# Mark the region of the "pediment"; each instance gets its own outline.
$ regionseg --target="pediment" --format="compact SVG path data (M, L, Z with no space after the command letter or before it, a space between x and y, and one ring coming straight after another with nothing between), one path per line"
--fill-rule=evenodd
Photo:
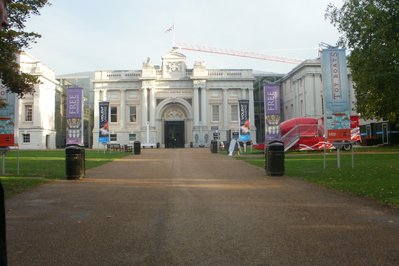
M163 78L173 78L177 79L184 78L186 74L186 56L180 53L177 48L174 48L174 49L164 56L162 58L162 62Z
M168 59L166 60L171 60L176 61L174 60L184 61L186 60L186 56L183 54L179 52L177 48L174 48L174 49L162 57L163 60Z

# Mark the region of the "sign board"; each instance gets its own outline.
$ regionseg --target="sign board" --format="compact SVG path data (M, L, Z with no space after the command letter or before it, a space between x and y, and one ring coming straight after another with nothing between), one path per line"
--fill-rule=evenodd
M249 110L249 100L239 100L239 120L240 124L239 139L241 141L246 142L251 140L250 133L250 129Z
M14 137L14 121L12 116L0 116L0 146L3 147L15 146Z
M220 132L213 132L213 139L216 140L220 140Z
M281 138L280 123L281 119L280 100L280 84L277 83L273 84L264 84L264 103L265 109L264 107L265 123L265 142L268 143L275 140L280 140Z
M83 146L83 88L77 87L72 88L68 88L67 93L67 98L66 129L66 145L79 145Z
M351 141L351 136L350 105L349 90L349 86L347 66L346 62L345 49L332 48L332 49L323 49L321 58L322 66L323 90L324 98L325 134L326 138L329 142L340 141Z
M3 85L0 80L0 99L8 104L6 107L0 109L0 147L7 147L15 145L14 135L15 103L15 93L8 93L7 87Z
M99 105L99 143L109 143L110 141L109 121L109 102L100 102Z

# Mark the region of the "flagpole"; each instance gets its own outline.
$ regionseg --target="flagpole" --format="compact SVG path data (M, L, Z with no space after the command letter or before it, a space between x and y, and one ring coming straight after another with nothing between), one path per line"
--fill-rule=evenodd
M173 24L173 30L172 28L173 34L172 47L175 47L176 36L175 31L176 33L175 24Z
M175 25L173 24L172 26L165 30L165 33L170 33L172 30L172 48L175 47L175 42L176 38L175 31Z
M173 29L173 40L172 47L175 47L176 41L176 31L177 30Z

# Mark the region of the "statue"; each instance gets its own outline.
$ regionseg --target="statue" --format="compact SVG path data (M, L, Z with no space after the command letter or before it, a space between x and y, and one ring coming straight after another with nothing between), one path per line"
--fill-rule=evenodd
M152 67L152 66L150 62L150 57L147 57L146 61L144 62L143 63L143 67Z

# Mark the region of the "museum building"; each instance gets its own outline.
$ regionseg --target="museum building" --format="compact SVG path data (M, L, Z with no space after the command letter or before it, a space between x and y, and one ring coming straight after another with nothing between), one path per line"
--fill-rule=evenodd
M230 139L231 133L239 130L239 106L238 101L244 99L249 100L249 115L250 121L254 121L254 102L253 93L254 76L251 69L207 69L203 62L196 61L192 69L186 67L186 58L177 48L173 48L169 53L162 57L162 62L160 66L152 64L149 58L144 62L141 70L111 71L96 71L93 78L94 109L93 148L102 148L103 143L99 143L99 103L104 102L109 102L109 121L110 143L124 144L130 145L135 141L140 141L142 146L157 147L208 147L216 132L222 141ZM252 139L255 143L256 129L253 123L250 128Z

